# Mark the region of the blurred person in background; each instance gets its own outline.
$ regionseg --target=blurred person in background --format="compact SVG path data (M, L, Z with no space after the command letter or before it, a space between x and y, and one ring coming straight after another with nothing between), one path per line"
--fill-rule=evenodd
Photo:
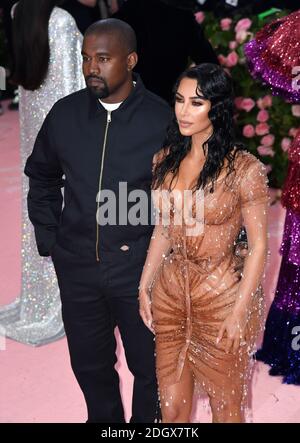
M78 27L82 34L84 34L87 28L92 24L98 20L108 18L112 14L118 11L120 7L124 2L124 0L65 0L61 6L66 10L72 15L75 20Z
M78 28L82 34L83 34L90 25L95 22L101 19L100 8L100 2L97 0L65 0L61 6L72 15L76 22Z
M1 30L2 32L1 38L4 40L1 44L1 48L6 54L1 54L4 58L6 62L5 67L7 71L6 91L3 94L4 98L12 98L8 106L9 110L18 110L18 90L11 84L10 79L11 73L13 69L13 56L12 33L12 23L11 10L13 6L16 2L16 0L0 0L0 10L2 14L1 20L3 29ZM4 112L0 102L0 115ZM0 61L0 65L3 65L2 61ZM1 98L1 90L0 92L0 100Z
M282 206L286 208L286 216L281 247L279 252L282 257L275 295L268 314L262 346L256 354L256 359L270 365L269 374L275 376L283 376L283 383L300 385L300 355L297 335L300 323L300 287L299 283L300 273L300 128L290 128L290 135L294 137L288 148L289 165L283 188L281 199ZM255 35L254 39L244 45L244 49L249 69L253 77L269 86L273 95L279 95L297 108L300 103L300 95L299 80L297 81L300 63L299 43L300 39L300 9L279 19L277 19L266 25Z
M172 88L180 73L192 62L198 64L206 62L218 63L217 57L211 45L205 36L201 27L194 18L193 10L194 2L189 0L182 1L172 0L127 0L114 16L130 24L137 34L139 60L136 70L141 76L146 87L169 102L173 99Z
M81 66L82 60L81 53L82 37L72 16L64 10L58 7L61 2L54 0L20 0L13 12L13 37L14 71L11 79L19 86L20 107L20 132L21 168L24 169L25 161L31 152L38 132L49 110L58 99L85 87ZM21 342L37 346L64 336L64 331L61 315L61 305L57 280L51 260L39 256L36 247L33 227L28 218L27 207L28 179L24 176L22 182L22 243L21 247L22 261L22 278L20 295L13 303L0 308L0 325L5 328L6 336Z

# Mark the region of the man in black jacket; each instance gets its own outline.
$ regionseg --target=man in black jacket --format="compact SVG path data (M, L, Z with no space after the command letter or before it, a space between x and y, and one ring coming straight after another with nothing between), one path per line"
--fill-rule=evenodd
M152 231L150 193L152 158L162 145L166 128L170 119L170 110L167 104L144 87L140 77L131 73L137 61L135 34L130 26L118 20L110 19L93 24L86 32L83 45L83 67L87 88L59 100L48 114L36 140L33 151L26 164L25 173L31 179L28 200L29 215L34 226L39 253L43 256L52 255L61 293L63 319L70 353L72 368L85 397L88 410L88 422L124 422L124 414L119 388L119 378L114 366L117 360L114 327L118 326L124 346L128 366L135 379L131 422L153 422L159 412L155 371L153 335L144 325L139 314L138 299L138 285ZM149 196L142 212L148 211L149 219L143 224L132 225L125 219L134 206L134 200L127 202L118 195L121 185L129 191L140 189ZM113 195L107 212L116 210L111 223L104 224L103 195ZM64 209L61 190L64 185ZM115 199L116 208L111 203ZM122 209L125 203L128 209Z

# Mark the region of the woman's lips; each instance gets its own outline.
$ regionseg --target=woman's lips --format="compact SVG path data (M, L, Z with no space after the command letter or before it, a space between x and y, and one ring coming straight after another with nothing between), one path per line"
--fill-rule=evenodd
M188 122L180 120L179 123L180 127L185 128L189 127L193 124L190 122Z

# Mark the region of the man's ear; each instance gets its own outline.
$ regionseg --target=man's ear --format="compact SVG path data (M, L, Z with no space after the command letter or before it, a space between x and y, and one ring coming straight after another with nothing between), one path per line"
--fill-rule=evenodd
M127 60L127 65L128 71L132 71L136 65L138 61L138 56L136 52L133 52L129 54Z

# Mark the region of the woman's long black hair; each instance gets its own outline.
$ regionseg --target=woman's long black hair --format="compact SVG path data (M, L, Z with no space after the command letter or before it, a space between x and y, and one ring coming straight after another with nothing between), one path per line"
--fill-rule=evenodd
M226 179L234 170L234 160L238 151L246 149L242 144L236 142L234 135L234 124L233 87L231 77L218 65L210 63L204 63L188 69L181 74L174 87L174 97L182 79L186 78L195 79L197 82L197 87L196 94L203 97L211 102L211 108L208 115L213 127L213 132L209 139L204 143L203 148L206 158L205 162L194 189L194 191L201 188L204 189L210 182L212 185L209 192L214 192L214 184L217 179L224 165L225 159L228 159L227 174ZM173 180L178 173L180 163L191 149L191 137L181 135L174 111L173 120L168 129L166 138L163 145L165 155L156 165L153 172L153 180L152 185L153 189L157 189L162 185L167 174L171 172L174 175L169 187L170 191Z
M40 87L47 75L50 55L50 51L48 35L48 25L50 16L54 7L62 2L58 0L19 0L15 8L12 26L13 34L14 58L14 68L12 80L15 84L19 85L28 90L35 90Z

